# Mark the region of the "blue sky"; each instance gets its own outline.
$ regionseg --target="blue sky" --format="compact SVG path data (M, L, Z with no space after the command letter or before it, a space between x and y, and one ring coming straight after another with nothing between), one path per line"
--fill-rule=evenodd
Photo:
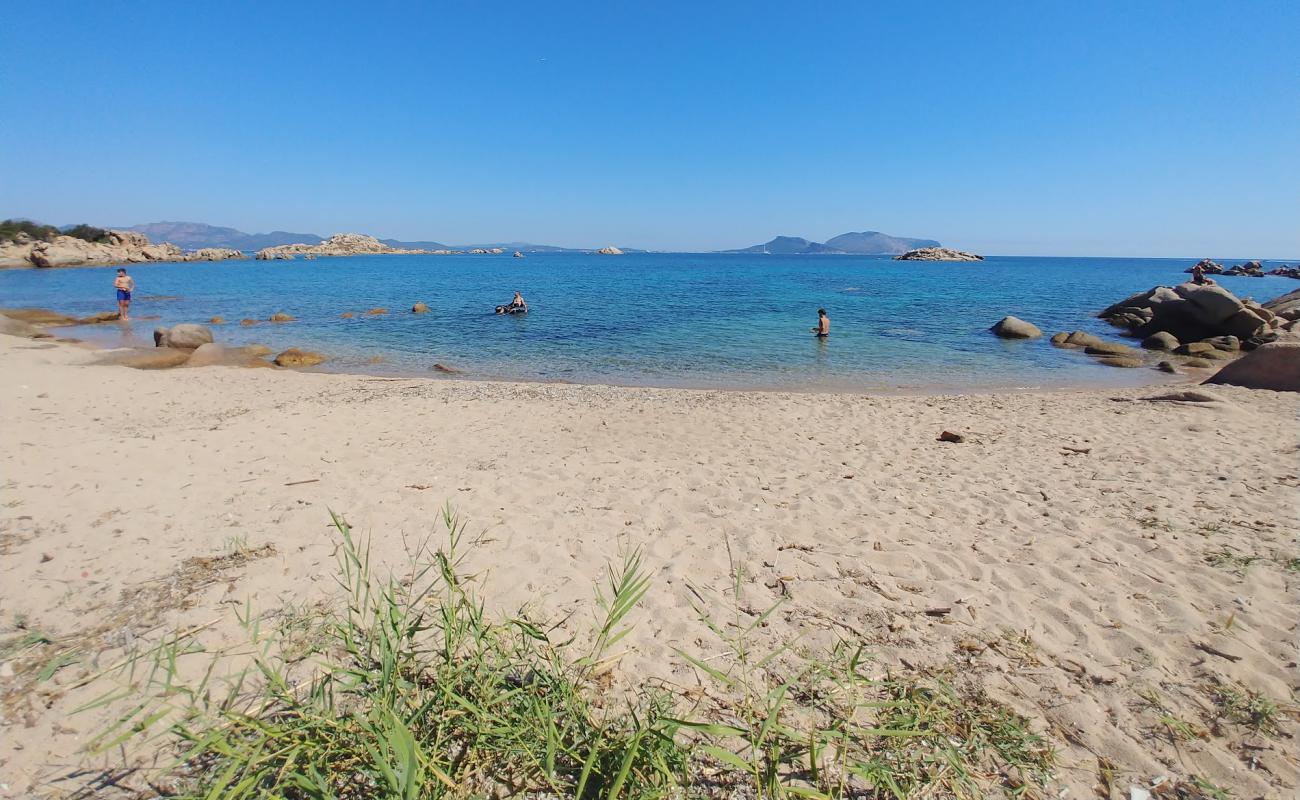
M667 249L744 247L783 233L821 240L849 230L875 229L994 254L1300 257L1300 2L793 3L594 3L46 2L25 5L0 28L0 214L60 223L134 224L168 219L206 222L250 231L367 232L384 237L462 242L511 239L580 246L614 244Z

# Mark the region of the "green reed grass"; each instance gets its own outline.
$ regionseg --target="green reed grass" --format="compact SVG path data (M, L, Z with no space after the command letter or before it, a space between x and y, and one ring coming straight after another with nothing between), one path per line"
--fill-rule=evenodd
M597 591L598 620L585 648L573 638L555 642L553 628L521 616L497 619L488 614L462 564L468 542L464 526L448 508L443 515L446 544L414 554L409 573L377 579L368 548L338 516L340 607L311 613L320 632L304 637L302 614L275 630L265 630L249 607L240 616L250 643L240 652L216 654L202 677L184 681L181 663L204 652L192 637L173 637L127 661L121 684L84 708L127 708L94 738L97 751L156 736L179 749L168 780L176 798L452 798L525 796L586 798L755 797L877 798L1034 796L1049 777L1053 752L1019 717L981 696L958 692L944 681L868 677L863 648L846 644L820 660L786 658L787 648L759 652L752 639L778 606L756 615L741 610L742 577L736 568L730 621L716 622L718 606L696 609L724 646L722 659L682 654L713 686L708 707L685 693L649 685L613 696L606 679L614 647L629 633L629 617L652 583L637 551L610 568L607 584ZM217 663L234 658L249 664L230 678L215 680Z

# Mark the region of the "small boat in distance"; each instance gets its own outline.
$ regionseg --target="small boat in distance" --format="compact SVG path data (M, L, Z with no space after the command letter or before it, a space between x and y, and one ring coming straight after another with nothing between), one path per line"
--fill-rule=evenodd
M520 251L516 250L513 254L514 259L515 258L524 258L525 256Z

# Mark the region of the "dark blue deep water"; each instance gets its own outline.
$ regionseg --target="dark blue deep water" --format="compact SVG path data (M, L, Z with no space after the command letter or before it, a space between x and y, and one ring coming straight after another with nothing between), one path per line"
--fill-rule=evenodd
M978 263L897 262L884 257L655 254L608 256L534 254L522 260L505 256L367 256L288 261L132 265L137 290L133 313L133 324L77 328L69 334L108 344L149 341L153 326L224 316L230 323L215 329L218 342L318 349L334 357L331 369L424 375L435 362L453 365L471 377L693 387L879 390L962 390L1137 383L1156 379L1151 371L1100 367L1078 352L1061 351L1042 340L1007 343L986 329L1006 313L1020 316L1050 333L1078 328L1114 338L1116 332L1093 315L1108 304L1153 285L1179 283L1193 260L993 257ZM40 306L77 314L113 309L112 267L0 271L0 306ZM1289 278L1221 278L1229 290L1264 301L1300 286ZM518 289L533 309L527 316L503 317L491 313ZM833 336L821 342L809 333L819 306L829 310ZM297 322L240 327L240 318L266 319L279 310L296 316ZM408 312L416 300L430 305L427 315ZM383 317L361 315L373 306L390 309Z

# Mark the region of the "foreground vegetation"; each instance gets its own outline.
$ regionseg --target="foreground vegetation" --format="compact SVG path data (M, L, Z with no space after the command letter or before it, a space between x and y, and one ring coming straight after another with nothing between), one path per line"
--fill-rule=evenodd
M414 554L410 573L381 580L372 573L368 549L339 517L339 580L345 603L265 629L248 609L240 618L249 633L248 666L226 681L213 680L220 653L198 680L184 681L182 666L203 653L195 640L174 638L127 661L121 686L85 708L127 704L131 710L100 733L91 746L103 752L140 739L160 739L179 748L175 769L152 784L177 797L418 798L512 796L602 798L697 797L1037 797L1050 776L1054 753L1017 715L977 693L958 691L938 677L869 678L862 647L848 642L819 659L798 658L786 649L756 653L752 635L778 607L759 613L743 610L740 573L736 570L730 608L696 608L725 649L722 658L681 653L705 681L706 689L688 692L655 684L614 692L615 645L629 632L629 616L651 585L637 552L628 555L597 592L598 620L589 638L558 640L557 628L522 617L492 619L461 565L467 542L463 525L445 511L446 545Z
M62 235L70 236L90 242L98 242L105 241L107 237L107 230L85 224L81 224L61 229L54 226L44 225L26 220L7 219L0 222L0 242L14 241L19 234L25 234L34 240L51 241L56 237Z

